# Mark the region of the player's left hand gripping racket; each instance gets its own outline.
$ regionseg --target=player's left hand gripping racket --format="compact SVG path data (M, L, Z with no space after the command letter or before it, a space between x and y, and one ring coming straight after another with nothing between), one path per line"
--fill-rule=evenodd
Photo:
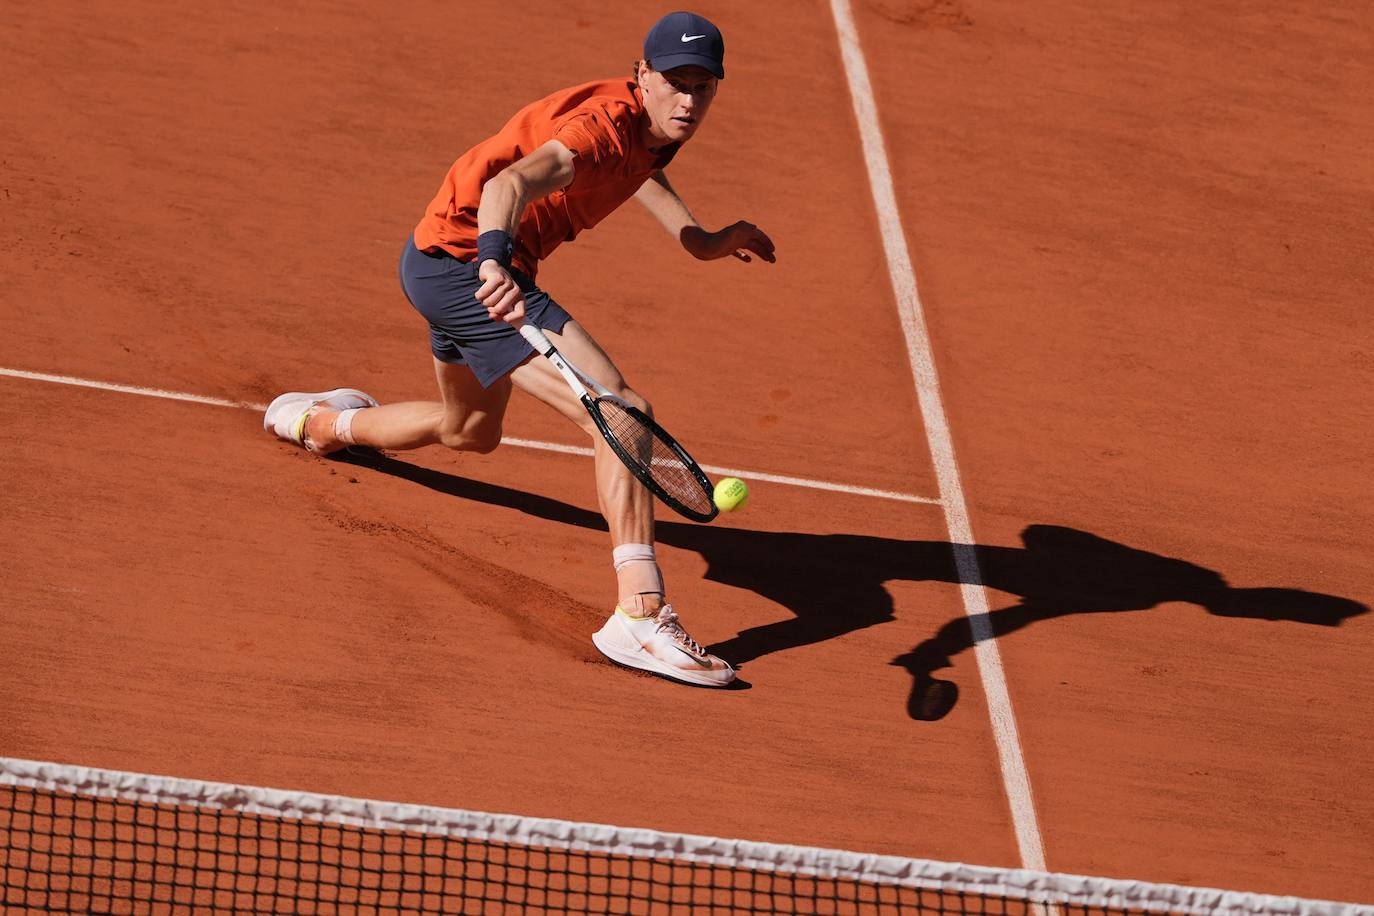
M568 362L540 329L528 323L521 323L519 331L536 351L551 361L580 400L610 447L636 478L664 503L685 517L701 522L711 521L718 513L712 494L712 485L697 463L663 428L639 409L617 397L598 382Z

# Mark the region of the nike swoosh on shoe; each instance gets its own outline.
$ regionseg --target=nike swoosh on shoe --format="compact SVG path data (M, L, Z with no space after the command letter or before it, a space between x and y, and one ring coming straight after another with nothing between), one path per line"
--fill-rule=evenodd
M704 660L689 652L675 645L674 648L682 654L686 656L701 667L709 669L713 666L709 659Z

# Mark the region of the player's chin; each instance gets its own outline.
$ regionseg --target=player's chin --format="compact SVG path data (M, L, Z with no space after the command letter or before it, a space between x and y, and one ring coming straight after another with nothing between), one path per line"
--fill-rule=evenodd
M673 118L669 122L669 133L670 139L681 142L691 138L698 128L700 121L696 119Z

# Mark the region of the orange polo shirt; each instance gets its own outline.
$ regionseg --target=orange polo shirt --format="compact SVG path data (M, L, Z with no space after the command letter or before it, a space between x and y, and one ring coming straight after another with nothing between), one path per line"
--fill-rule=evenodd
M644 109L638 86L630 80L597 81L557 92L520 110L496 135L467 151L454 163L414 232L416 246L421 250L442 249L466 262L476 256L477 216L483 184L499 172L552 139L562 142L575 156L575 176L570 185L526 206L514 238L513 265L533 279L540 261L548 257L561 243L594 226L632 196L654 171L668 165L679 144L671 144L655 152L644 145L640 125Z

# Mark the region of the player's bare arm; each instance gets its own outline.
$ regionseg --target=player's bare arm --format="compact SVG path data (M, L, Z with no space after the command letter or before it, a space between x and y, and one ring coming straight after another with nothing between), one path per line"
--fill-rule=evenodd
M678 239L684 248L695 257L702 260L712 260L730 255L748 263L751 259L750 252L771 264L776 260L774 245L766 233L750 222L740 221L715 232L710 232L702 227L672 187L663 171L658 169L636 194L636 199L652 213L672 236Z
M527 205L567 186L575 176L575 157L569 149L557 140L550 140L528 155L512 164L487 181L483 188L478 211L478 236L497 229L513 239L517 232L520 217ZM499 260L490 258L480 262L478 274L483 283L475 295L493 319L516 323L524 319L525 305L519 286Z

